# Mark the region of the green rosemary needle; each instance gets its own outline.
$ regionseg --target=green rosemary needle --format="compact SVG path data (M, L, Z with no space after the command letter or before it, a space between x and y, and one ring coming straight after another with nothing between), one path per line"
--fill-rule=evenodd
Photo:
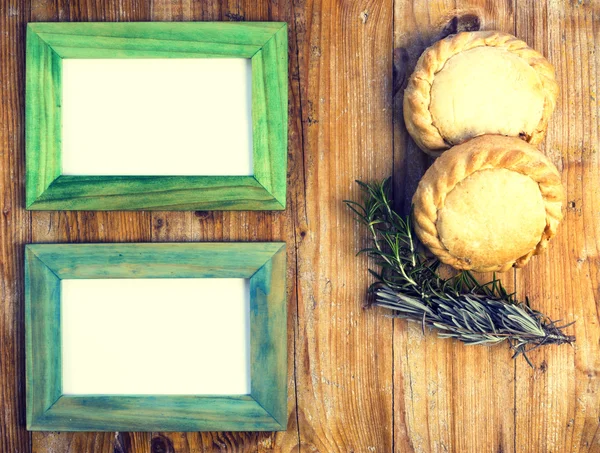
M495 277L489 282L481 285L470 271L462 271L449 278L442 278L438 272L440 261L424 253L413 232L411 215L401 216L395 211L390 196L391 186L389 178L379 183L368 184L358 181L366 196L363 204L352 201L344 201L367 228L372 240L372 246L359 251L372 256L380 271L369 270L377 279L369 289L373 295L371 304L392 310L394 317L420 322L422 326L437 329L439 337L454 338L468 344L495 344L506 341L514 351L513 357L523 355L529 365L533 366L527 356L528 352L542 345L572 343L576 337L564 334L564 329L573 323L559 325L538 311L531 309L528 298L523 303L507 292L500 280Z

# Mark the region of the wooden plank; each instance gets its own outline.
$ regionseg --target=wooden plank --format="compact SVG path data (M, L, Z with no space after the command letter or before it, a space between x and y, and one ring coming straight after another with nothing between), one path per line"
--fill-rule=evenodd
M113 433L112 437L109 433L70 433L48 432L36 432L32 434L35 440L33 452L70 452L121 453L121 451L113 448L116 437Z
M568 330L577 337L573 348L563 346L543 348L531 353L531 360L539 366L534 372L521 362L517 365L516 410L516 450L521 452L560 451L581 452L600 451L600 349L599 300L600 288L600 185L599 156L600 130L599 125L600 111L599 92L600 66L597 52L600 45L600 11L596 2L531 1L517 2L517 29L519 34L548 57L555 67L560 90L556 111L551 119L543 151L551 158L561 171L567 194L565 216L556 238L551 241L547 253L536 258L517 275L519 294L532 296L532 305L554 319L577 322Z
M437 338L434 332L423 333L420 325L396 320L394 331L394 381L395 451L513 451L514 435L514 366L507 346L485 347L466 346L457 342ZM404 85L422 51L432 43L451 33L485 28L514 33L513 1L491 2L472 0L455 2L456 1L431 1L395 2L394 99L395 113L394 149L395 153L394 184L398 207L408 212L411 197L422 174L430 162L408 136L402 118L402 100ZM514 277L511 271L502 275L502 281L509 290L514 287ZM490 279L492 274L478 274L480 280Z
M31 242L97 242L148 241L150 237L150 214L143 212L36 212L31 214ZM31 433L33 453L61 452L68 453L129 453L135 449L141 452L147 452L152 439L149 433L45 433ZM30 21L39 22L43 21L140 20L149 19L149 6L146 0L125 0L117 7L115 3L77 1L54 3L38 0L32 0L31 5ZM20 202L17 196L12 198L19 207L24 207L24 199ZM23 123L18 123L13 129L22 133ZM16 447L6 451L17 451ZM21 256L15 250L15 256ZM21 88L19 95L24 95ZM22 30L26 29L23 23Z
M354 256L365 243L365 232L343 203L343 199L356 199L360 194L354 179L369 181L383 178L392 173L392 1L370 1L336 2L315 0L294 2L294 17L298 55L304 174L304 192L298 207L296 229L300 231L298 242L297 285L298 297L298 331L296 341L296 365L300 451L339 452L391 452L393 447L392 416L392 322L379 310L362 310L369 281L366 256Z
M27 2L1 0L0 5L0 28L3 34L0 44L1 61L0 66L0 177L0 396L0 451L13 452L26 452L30 450L31 436L25 429L25 420L24 337L23 275L24 271L23 244L29 241L30 227L30 217L22 208L24 201L24 161L21 156L24 145L23 122L24 118L25 44L25 30L24 23L29 14Z
M288 430L277 434L216 432L212 433L154 433L153 446L158 451L173 451L179 453L220 452L289 451L294 451L299 444L295 412L294 361L294 339L296 328L295 264L296 260L294 213L299 195L302 191L302 177L301 138L299 132L298 98L290 98L290 127L288 172L290 176L287 198L287 210L280 212L209 212L205 211L187 212L153 212L152 217L152 240L157 241L258 241L285 240L288 244L288 274L287 278L288 310ZM156 0L151 3L152 19L161 21L182 20L209 20L288 21L290 36L294 35L290 1L254 0L209 0L198 2L187 0L174 1ZM294 42L289 41L290 59L295 57ZM290 63L290 81L294 77L292 73L294 67Z

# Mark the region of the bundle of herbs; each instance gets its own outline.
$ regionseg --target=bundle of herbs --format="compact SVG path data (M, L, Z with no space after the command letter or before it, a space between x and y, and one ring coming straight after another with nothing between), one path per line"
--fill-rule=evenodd
M575 341L575 337L564 334L564 329L573 323L562 325L530 307L529 300L519 301L505 289L500 280L495 277L489 282L482 284L468 271L461 271L447 279L439 274L440 261L428 255L414 235L411 216L402 216L395 211L390 197L391 185L389 178L380 183L368 184L358 181L365 194L364 202L345 201L347 205L367 228L372 240L371 246L360 251L373 257L380 271L369 269L376 279L369 290L372 294L369 303L389 309L393 312L393 316L421 323L424 331L427 326L437 330L440 337L454 338L468 344L482 344L491 345L506 341L514 351L513 358L522 355L532 367L526 353L543 345L571 343Z

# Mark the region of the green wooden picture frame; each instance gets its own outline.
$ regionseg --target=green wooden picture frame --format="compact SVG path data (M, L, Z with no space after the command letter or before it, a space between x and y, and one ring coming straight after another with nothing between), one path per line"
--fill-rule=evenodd
M241 23L187 22L183 23L30 23L27 27L26 66L26 208L30 210L284 210L286 205L288 72L287 24L282 22L245 22ZM61 127L62 63L63 59L186 58L251 58L252 89L253 176L75 176L62 174L61 151Z
M49 431L269 431L285 430L287 423L287 355L286 252L285 243L131 243L127 244L34 244L25 246L25 301L27 429ZM99 278L248 278L250 290L250 394L226 396L180 395L135 396L109 395L63 395L61 373L61 279L95 279Z

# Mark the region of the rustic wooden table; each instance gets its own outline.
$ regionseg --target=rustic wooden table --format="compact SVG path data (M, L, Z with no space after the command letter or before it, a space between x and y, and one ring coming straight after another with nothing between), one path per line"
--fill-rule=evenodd
M223 0L1 1L0 235L1 239L0 388L0 452L48 452L183 453L220 451L349 452L600 452L600 326L600 179L599 154L600 4L592 0ZM286 433L27 433L24 428L23 244L31 242L199 241L253 241L286 240L289 252L289 425ZM280 213L160 212L24 212L24 34L27 21L275 20L289 22L290 110L288 210ZM453 31L480 28L512 32L546 55L555 66L562 91L543 148L561 171L568 193L565 222L547 254L533 259L529 267L502 277L521 296L530 295L535 306L554 318L578 321L569 331L577 336L576 345L542 348L530 355L538 369L531 370L523 360L512 361L507 347L468 347L421 332L421 327L385 317L383 311L362 309L367 284L366 259L353 256L366 239L341 200L359 196L354 179L370 181L394 174L396 198L405 204L427 162L408 138L401 117L403 82L420 52L429 42ZM170 367L169 357L157 356L151 367ZM205 364L218 374L218 363ZM160 335L161 325L147 326Z

